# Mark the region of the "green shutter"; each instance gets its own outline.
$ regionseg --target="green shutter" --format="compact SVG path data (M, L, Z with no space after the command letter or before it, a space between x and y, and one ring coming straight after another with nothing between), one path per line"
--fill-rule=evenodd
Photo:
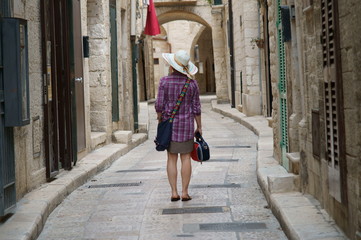
M281 23L282 22L281 15L281 0L277 0L277 37L279 68L279 83L278 81L280 104L279 110L280 120L280 141L281 151L282 165L289 171L289 166L286 154L288 151L288 124L287 101L287 90L286 77L285 48L283 39L283 35Z
M118 72L117 39L117 32L116 11L116 6L112 4L110 6L110 22L111 44L111 69L112 91L112 121L115 122L119 121L119 98L118 77Z
M222 4L222 0L214 0L213 3L215 5L221 5Z
M13 127L5 127L4 103L4 85L3 72L2 67L0 67L0 216L3 216L13 211L16 206L16 195L15 172L15 163L14 144ZM4 16L10 16L10 1L7 0L0 3L0 18ZM4 66L3 65L2 58L2 28L0 23L0 66Z
M132 70L133 90L133 101L134 127L134 131L137 132L139 128L138 109L138 89L137 70L137 59L138 47L136 43L135 45L135 40L133 37L131 41L132 49Z

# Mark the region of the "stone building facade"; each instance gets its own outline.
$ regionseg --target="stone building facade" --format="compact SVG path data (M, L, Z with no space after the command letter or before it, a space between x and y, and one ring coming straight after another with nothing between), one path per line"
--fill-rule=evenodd
M361 102L360 98L361 88L358 67L360 60L361 44L357 35L361 29L360 4L355 0L344 2L330 0L312 1L278 0L280 1L259 1L261 32L260 36L264 42L263 49L260 53L263 86L271 86L272 106L272 124L274 131L274 157L290 172L295 174L295 179L300 179L299 191L313 195L333 218L350 239L361 239L361 166L360 153L361 149L360 134ZM266 88L262 87L262 95L267 96ZM268 74L271 82L266 82Z
M16 18L25 19L27 23L25 33L28 43L24 45L28 52L28 57L24 58L28 65L30 116L27 124L15 127L5 125L6 114L1 114L0 118L0 168L5 175L1 176L1 196L5 196L6 202L3 197L0 204L0 217L13 210L17 201L27 193L45 182L55 178L59 172L71 169L73 165L87 154L100 146L116 141L120 141L119 136L130 135L137 130L137 89L133 87L138 85L133 73L134 47L137 32L131 33L131 22L137 19L131 17L131 6L136 7L135 1L95 0L56 1L16 0L6 0L1 2L1 22L5 22L5 18ZM15 79L8 79L1 68L0 89L3 94L5 83ZM4 102L0 93L0 113L9 102ZM5 58L1 49L1 62Z
M234 76L232 81L234 81L234 100L233 105L248 116L258 115L262 115L262 97L261 93L262 89L262 83L259 59L258 57L260 50L256 45L255 40L260 38L260 26L257 1L232 1L232 15L228 14L229 16L233 16L232 20L233 30L233 36L229 36L230 40L228 41L233 41L234 51L233 57L234 63ZM229 2L225 8L229 7ZM230 18L227 23L230 24Z

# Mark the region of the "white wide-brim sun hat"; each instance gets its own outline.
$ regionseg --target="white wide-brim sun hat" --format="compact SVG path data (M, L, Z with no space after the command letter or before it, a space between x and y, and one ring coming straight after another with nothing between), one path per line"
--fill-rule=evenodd
M198 68L190 61L190 57L187 52L183 50L178 50L175 54L171 53L163 53L162 55L165 60L176 70L181 73L187 75L193 75L197 73L198 72ZM186 69L187 67L188 71L187 73ZM188 76L191 77L193 76Z

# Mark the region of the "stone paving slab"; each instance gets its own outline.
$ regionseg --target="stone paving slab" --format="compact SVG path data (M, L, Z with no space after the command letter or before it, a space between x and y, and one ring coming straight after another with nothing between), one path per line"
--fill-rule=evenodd
M342 231L337 226L331 217L321 207L318 201L310 195L305 195L299 192L292 191L281 193L273 193L269 185L270 178L277 178L277 176L285 176L288 172L272 157L273 149L273 135L272 130L268 125L268 121L264 118L260 116L250 117L246 117L243 113L231 108L229 104L219 104L213 99L212 104L213 110L238 122L245 126L259 136L257 147L258 151L257 164L257 176L260 186L264 193L273 212L280 222L289 239L300 239L311 240L315 239L334 240L348 239Z
M79 161L72 171L64 171L58 175L58 179L28 194L17 205L17 212L0 227L0 240L23 240L34 239L43 231L45 235L51 228L51 238L46 237L41 239L63 240L68 239L121 239L125 240L146 239L228 239L285 239L277 229L281 230L277 222L269 211L267 203L257 192L263 191L270 206L290 239L347 239L337 227L333 221L312 196L304 195L298 192L272 193L268 191L268 176L286 173L272 157L273 146L272 129L268 127L267 119L259 116L248 117L226 104L218 104L212 100L213 110L230 118L221 117L219 121L224 120L225 125L219 126L212 122L205 124L205 136L212 149L212 157L226 159L239 159L237 163L208 162L202 165L193 164L194 168L192 182L199 184L241 183L241 187L237 189L213 189L191 188L193 200L185 203L178 202L174 203L163 201L169 198L169 188L163 163L165 158L159 153L147 155L147 161L140 161L144 150L150 146L142 143L148 138L146 134L134 134L131 145L111 144L98 149ZM255 145L248 154L244 149L225 149L217 148L214 152L212 146L227 145L238 140L239 136L235 132L226 134L227 127L237 132L237 128L230 119L240 123L258 135L257 178L253 178L252 174L245 172L243 167L251 168L254 166L246 160L252 157ZM264 221L271 231L235 232L188 232L185 224L179 224L185 220L191 225L215 223ZM229 206L230 211L223 214L191 214L161 215L161 209L167 208L216 206ZM83 184L98 184L137 181L148 182L139 189L127 188L120 192L116 189L110 190L91 189L79 186ZM117 173L116 170L127 170L135 167L139 169L148 169L158 165L159 172L143 172L139 179L139 173ZM53 223L46 221L50 214L55 214L64 221ZM138 150L119 161L115 161L139 144ZM106 177L95 175L106 168L113 172ZM71 214L65 209L55 207L61 202L71 208ZM242 144L249 144L253 140L245 134ZM101 234L96 230L100 223L105 231ZM155 136L155 127L148 129L151 136ZM260 188L254 185L258 179ZM45 222L49 226L43 230ZM155 121L155 117L146 121ZM119 209L120 204L125 208ZM313 219L311 224L309 216ZM160 224L164 229L159 229ZM94 213L97 207L99 211ZM104 223L114 222L108 225ZM208 99L201 102L206 103Z
M95 175L109 166L113 162L121 156L125 154L138 145L147 140L147 134L141 133L134 134L132 143L128 145L122 144L110 144L95 150L76 163L78 164L70 171L63 171L57 175L57 179L49 183L47 183L25 195L17 204L16 212L10 218L0 225L0 240L29 240L36 239L41 232L49 215L68 195ZM78 234L77 230L71 231L67 231L59 228L59 235L55 234L54 239L64 239L64 236L68 236L78 240ZM74 223L81 221L81 214L74 213Z
M277 220L267 206L267 202L257 182L256 171L256 149L257 137L250 131L238 123L211 111L210 102L202 101L202 108L204 131L204 136L211 146L211 156L217 159L233 159L237 162L208 161L202 164L192 161L192 178L189 191L193 199L188 202L170 202L170 191L166 171L166 152L155 152L152 139L155 134L155 113L150 115L150 123L149 133L150 139L117 160L111 166L92 178L69 195L51 214L38 240L59 239L59 226L64 232L66 228L72 228L64 240L72 239L83 240L137 239L152 240L206 239L213 240L225 239L229 240L252 239L282 240L286 238ZM120 187L88 188L92 185L114 184L135 182L142 183L132 187ZM250 145L252 148L218 148L212 146L222 146L229 145L231 137L234 145ZM254 226L255 222L267 227L262 229L243 229L244 224ZM72 226L68 223L73 223L77 219L82 223ZM198 226L198 230L194 231L188 226ZM181 189L180 175L177 188ZM167 209L175 214L165 214Z

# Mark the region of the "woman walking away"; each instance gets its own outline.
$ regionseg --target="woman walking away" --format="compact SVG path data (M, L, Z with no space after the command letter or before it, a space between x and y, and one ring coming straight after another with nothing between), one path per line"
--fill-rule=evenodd
M201 113L201 108L199 96L199 88L197 82L193 80L193 76L198 70L196 66L189 60L190 58L186 51L180 50L174 54L168 53L163 53L162 57L170 64L171 74L160 79L158 94L155 104L155 108L157 113L157 118L159 122L167 120L171 116L173 109L184 86L188 78L191 79L185 95L178 111L173 121L173 126L171 142L167 150L167 170L168 178L171 188L171 201L177 201L181 199L184 201L188 201L192 199L188 192L188 188L190 181L192 171L190 154L193 149L194 135L196 131L202 134ZM181 163L182 192L181 197L178 193L177 186L177 166L178 154L180 155ZM194 129L194 119L198 128Z

